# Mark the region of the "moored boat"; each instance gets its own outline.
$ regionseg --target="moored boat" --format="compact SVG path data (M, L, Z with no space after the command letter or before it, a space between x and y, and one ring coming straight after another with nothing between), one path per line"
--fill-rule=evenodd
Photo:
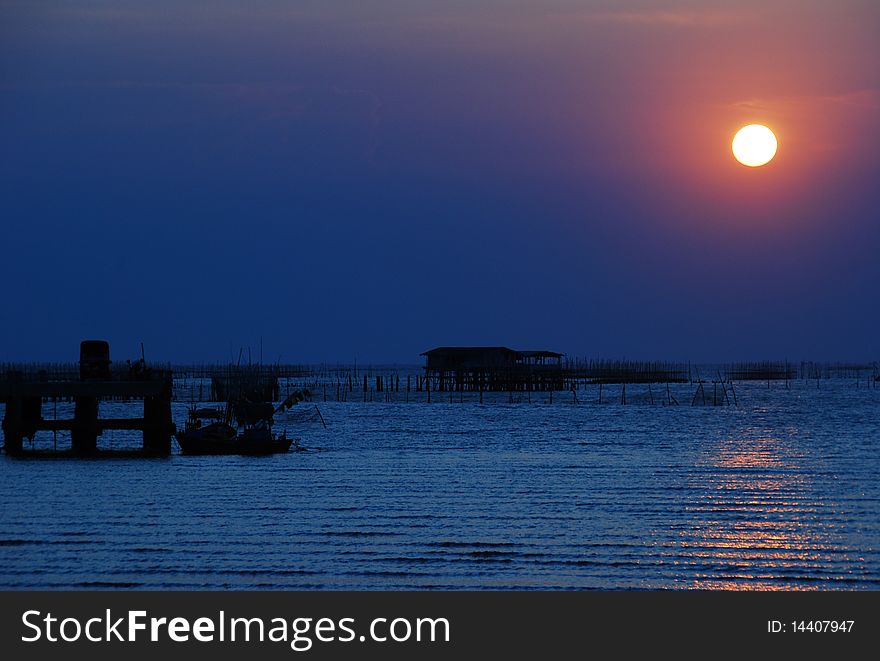
M191 409L184 429L174 435L183 454L194 455L264 455L288 452L294 440L286 437L286 431L279 435L273 433L271 429L272 419L272 408L269 404L269 416L252 405L227 406L226 411L215 409ZM234 416L241 425L237 429L231 423Z

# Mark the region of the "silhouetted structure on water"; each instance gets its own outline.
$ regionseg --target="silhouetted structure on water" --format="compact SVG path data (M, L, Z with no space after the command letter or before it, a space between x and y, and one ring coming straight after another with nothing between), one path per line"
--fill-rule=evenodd
M264 367L260 365L251 365L247 366L229 366L211 375L211 401L247 400L253 402L270 402L277 401L280 397L280 391L278 375L273 367Z
M0 399L7 403L2 424L5 450L9 454L24 454L23 438L32 440L38 431L70 431L71 443L69 453L77 455L93 455L106 452L98 449L98 437L106 430L141 430L143 435L143 445L140 454L167 455L171 450L171 439L176 427L172 420L172 375L170 370L158 370L147 367L143 358L118 370L111 369L109 343L98 340L82 341L78 369L41 369L35 372L14 369L5 371L0 379ZM100 418L99 402L108 399L143 399L143 416L138 418ZM43 415L43 400L74 400L74 415L72 419L46 419Z
M425 371L426 377L436 390L443 391L453 390L494 391L525 390L561 390L563 373L561 362L563 354L551 351L519 351L504 347L439 347L420 354L426 358Z
M687 365L674 363L590 360L563 360L564 354L552 351L519 351L504 347L439 347L422 353L426 360L424 369L428 387L441 391L455 390L504 391L546 391L575 390L580 386L590 384L639 384L688 382L689 370Z

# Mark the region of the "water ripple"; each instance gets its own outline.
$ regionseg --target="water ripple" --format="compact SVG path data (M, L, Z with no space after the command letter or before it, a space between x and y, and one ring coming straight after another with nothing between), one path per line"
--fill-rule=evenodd
M328 403L320 405L329 428L284 423L312 452L260 458L172 456L169 460L51 461L0 460L3 507L0 517L0 587L8 589L649 589L880 589L880 390L833 385L817 390L736 386L741 408L620 405ZM121 433L110 439L116 448L135 441ZM118 415L124 417L126 404L110 404Z

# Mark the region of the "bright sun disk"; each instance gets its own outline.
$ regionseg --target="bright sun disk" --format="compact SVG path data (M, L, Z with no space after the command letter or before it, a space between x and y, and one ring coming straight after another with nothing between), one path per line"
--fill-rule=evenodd
M768 127L758 124L751 124L740 129L733 138L732 149L735 158L742 164L749 167L758 167L769 163L775 155L779 144L774 134Z

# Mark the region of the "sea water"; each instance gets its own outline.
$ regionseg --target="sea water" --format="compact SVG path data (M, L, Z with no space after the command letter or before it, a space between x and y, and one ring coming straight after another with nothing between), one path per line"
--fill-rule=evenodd
M317 401L327 429L305 404L279 417L277 428L300 438L305 451L265 457L190 457L177 454L161 459L18 459L0 456L0 587L7 589L125 588L167 589L880 589L880 388L869 382L738 383L736 406L692 406L693 384L674 386L679 405L668 405L664 387L629 386L625 405L619 387L605 387L601 404L596 386L573 393L543 394L484 397L434 394L434 402ZM138 415L136 404L102 403L102 415ZM103 447L137 443L130 435L113 431L99 441ZM176 423L183 424L187 406L174 407ZM53 438L43 433L37 443L51 448ZM70 416L70 405L59 405L58 417ZM44 418L56 413L46 403Z

